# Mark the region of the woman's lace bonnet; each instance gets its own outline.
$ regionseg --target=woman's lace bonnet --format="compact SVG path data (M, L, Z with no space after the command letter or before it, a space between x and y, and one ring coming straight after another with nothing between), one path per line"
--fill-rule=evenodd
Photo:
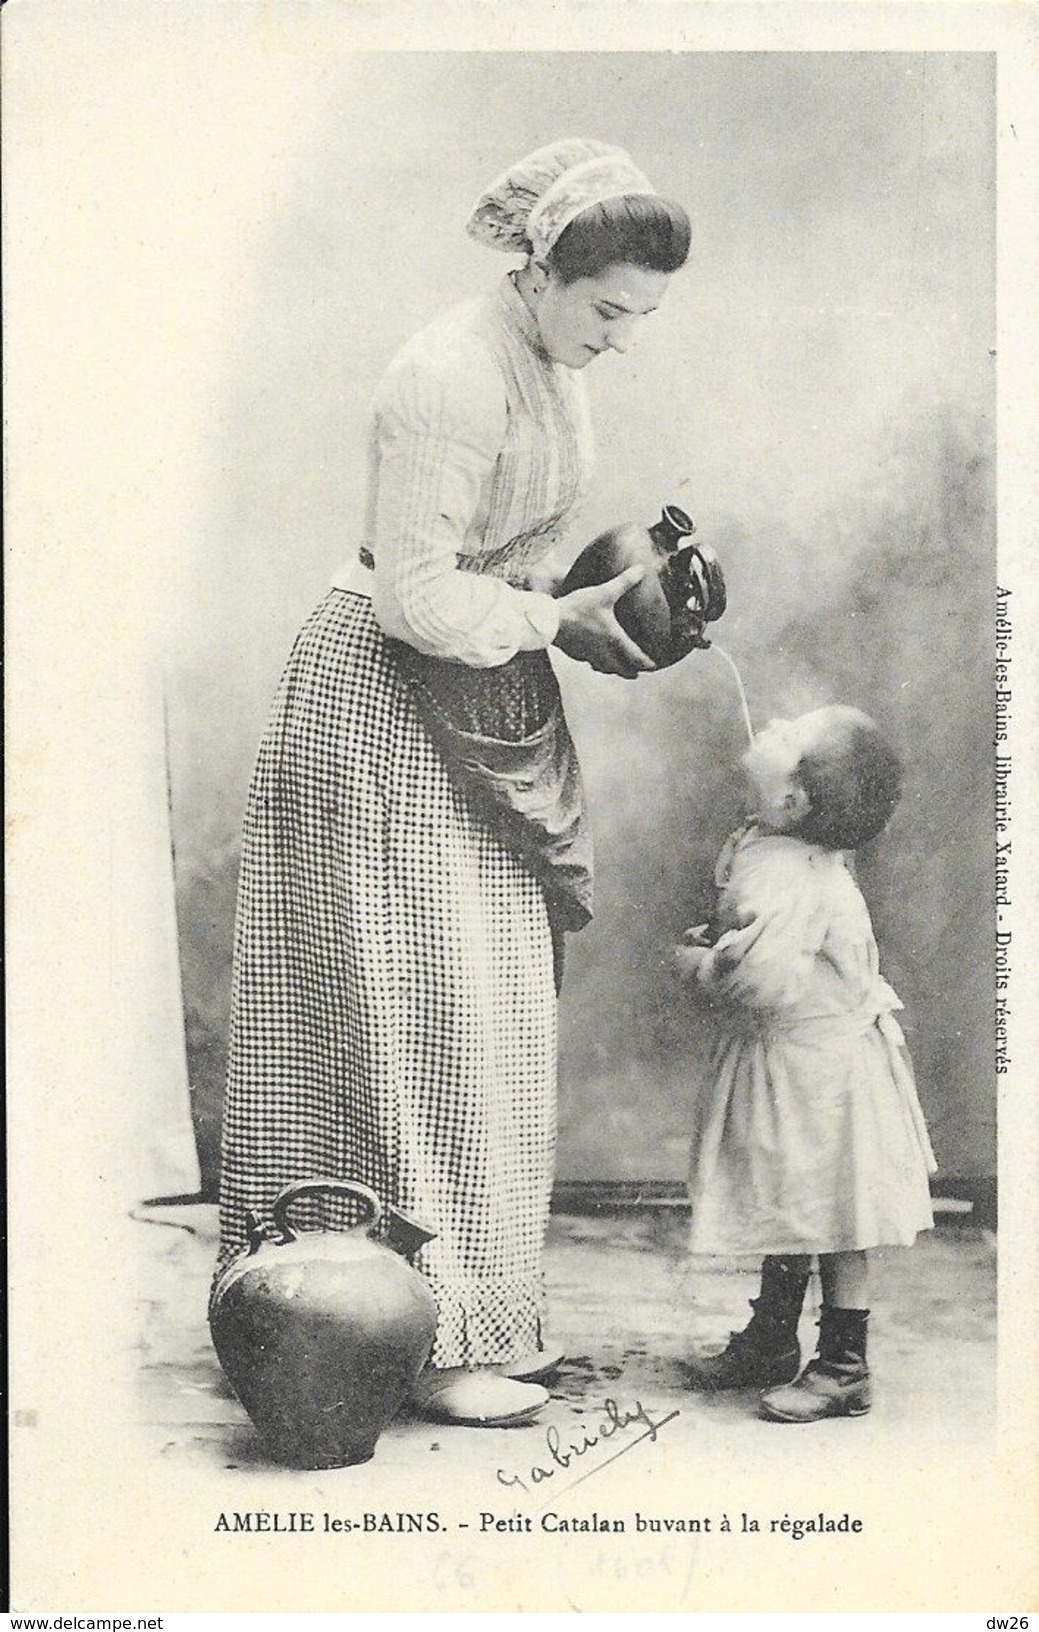
M591 139L569 138L546 145L513 164L486 189L473 208L465 227L468 234L479 242L502 251L544 257L571 221L585 209L610 199L632 195L655 195L656 190L623 148Z

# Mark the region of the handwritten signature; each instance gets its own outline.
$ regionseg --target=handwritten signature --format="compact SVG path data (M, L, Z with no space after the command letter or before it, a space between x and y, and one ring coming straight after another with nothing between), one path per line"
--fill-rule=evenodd
M623 1445L611 1455L587 1470L581 1477L586 1478L646 1438L655 1442L660 1429L680 1414L677 1410L655 1423L639 1401L630 1409L620 1408L613 1399L607 1398L602 1406L606 1417L593 1433L589 1433L584 1424L580 1424L581 1438L577 1444L571 1440L564 1445L559 1429L553 1424L546 1429L545 1438L548 1461L534 1463L523 1473L511 1473L499 1468L496 1474L498 1482L507 1487L517 1487L527 1491L554 1477L618 1432L636 1425L643 1425L643 1431Z

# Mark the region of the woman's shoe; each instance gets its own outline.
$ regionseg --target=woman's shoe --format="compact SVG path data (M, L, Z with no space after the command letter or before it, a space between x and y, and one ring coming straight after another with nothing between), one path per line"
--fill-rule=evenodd
M551 1348L530 1351L515 1360L496 1365L491 1369L499 1376L521 1382L540 1383L555 1375L566 1358L560 1349Z
M422 1416L435 1421L454 1424L490 1427L510 1426L530 1421L550 1399L547 1390L536 1384L513 1380L490 1369L445 1368L423 1372L413 1389L410 1399L411 1407Z

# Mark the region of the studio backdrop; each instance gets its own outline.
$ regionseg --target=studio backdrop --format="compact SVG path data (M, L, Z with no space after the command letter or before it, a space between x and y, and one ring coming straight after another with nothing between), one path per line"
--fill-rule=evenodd
M836 699L868 709L888 730L907 759L907 791L889 833L859 861L887 975L907 1005L904 1023L943 1176L983 1184L995 1175L991 968L992 692L990 638L994 589L994 59L982 54L365 54L343 57L321 77L305 116L271 139L268 182L241 208L234 165L214 152L211 183L231 225L222 247L235 276L220 308L219 365L199 406L196 523L169 629L166 688L177 915L193 1117L207 1194L215 1185L240 824L253 756L291 639L361 535L367 399L396 348L445 306L487 290L513 263L467 241L461 229L475 195L512 158L561 134L615 140L692 215L693 253L626 356L606 356L587 373L599 448L598 474L570 553L607 525L631 518L650 524L667 501L686 508L725 566L730 609L712 632L742 670L754 723ZM555 657L588 785L597 852L597 916L571 943L561 1014L559 1177L578 1180L679 1180L685 1172L689 1106L702 1070L703 1030L669 975L670 947L707 910L715 852L741 812L735 762L746 740L732 673L713 649L630 685Z

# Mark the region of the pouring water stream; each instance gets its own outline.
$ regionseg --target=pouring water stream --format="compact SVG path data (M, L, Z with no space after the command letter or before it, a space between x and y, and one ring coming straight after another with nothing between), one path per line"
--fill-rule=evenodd
M752 744L754 740L754 733L745 690L739 670L734 660L729 653L715 642L712 642L712 649L725 660L732 672L736 685L744 724L747 732L748 742Z

